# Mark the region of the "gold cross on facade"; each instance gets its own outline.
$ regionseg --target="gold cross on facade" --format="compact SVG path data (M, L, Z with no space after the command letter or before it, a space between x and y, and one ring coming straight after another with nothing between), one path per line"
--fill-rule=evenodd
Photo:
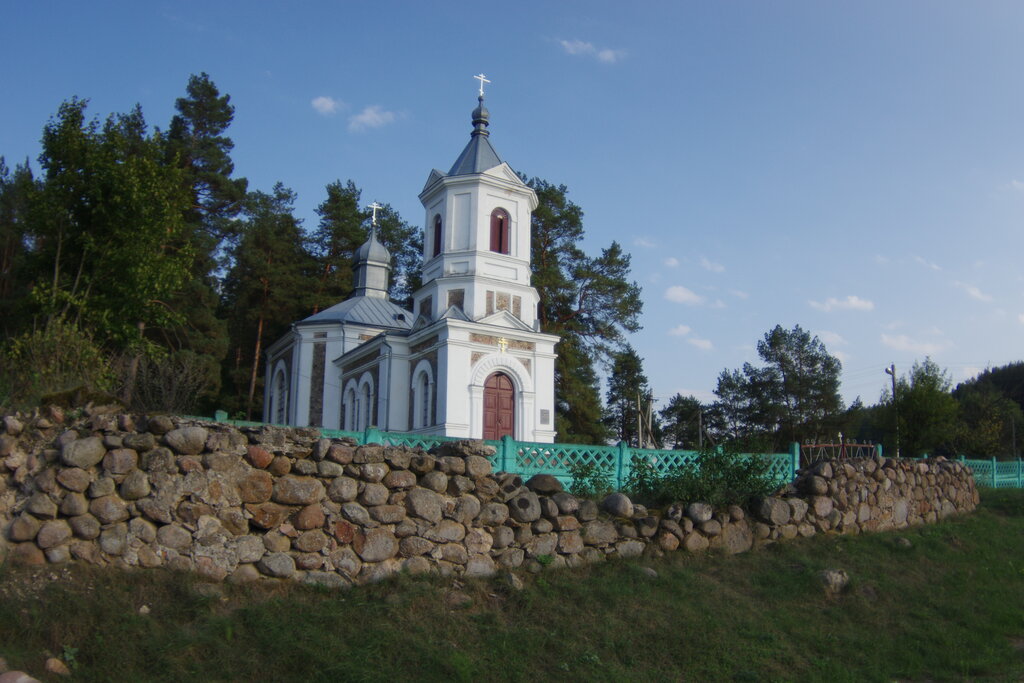
M500 350L503 354L507 349L509 343L506 338L499 338L497 342Z

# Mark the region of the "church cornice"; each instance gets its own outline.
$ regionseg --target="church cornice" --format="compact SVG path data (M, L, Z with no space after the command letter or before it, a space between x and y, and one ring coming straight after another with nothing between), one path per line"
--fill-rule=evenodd
M501 165L482 173L453 176L445 176L435 177L433 171L428 179L428 184L420 194L418 199L424 204L429 203L430 199L447 188L484 185L503 190L529 196L531 211L537 208L539 201L534 190L523 182L504 161ZM503 177L493 173L497 168L507 171L507 176Z

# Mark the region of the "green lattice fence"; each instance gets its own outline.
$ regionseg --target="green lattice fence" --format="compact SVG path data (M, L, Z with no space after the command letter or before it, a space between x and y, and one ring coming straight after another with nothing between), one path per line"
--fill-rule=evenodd
M961 455L960 461L971 468L974 474L976 484L980 487L993 488L1024 488L1024 467L1020 459L1014 460L999 461L994 458L985 460L981 459L968 459Z
M502 440L485 442L496 448L496 453L492 458L495 470L509 472L527 478L539 473L551 474L567 485L571 482L573 466L592 465L598 469L609 472L616 488L621 489L628 479L634 457L643 458L661 475L675 468L699 461L699 453L695 451L646 449L632 448L624 443L612 446L598 445L521 442L506 436ZM358 444L379 443L429 449L443 442L461 440L460 437L431 436L406 433L386 432L371 427L363 431L319 429L324 438L350 438ZM788 453L756 454L770 462L770 473L780 485L792 481L799 464L799 444L792 444ZM213 421L241 427L261 427L266 423L246 421L229 420L226 413L219 410L214 419L199 417L193 419ZM743 457L756 457L753 453Z

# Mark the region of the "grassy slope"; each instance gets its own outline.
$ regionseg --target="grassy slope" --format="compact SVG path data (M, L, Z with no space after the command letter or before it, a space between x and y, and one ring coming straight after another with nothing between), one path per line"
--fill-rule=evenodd
M331 592L290 585L206 586L189 577L156 571L125 573L80 569L29 571L4 568L0 581L0 653L10 664L40 676L45 655L74 651L74 680L516 680L826 680L1018 680L1024 670L1024 491L987 493L982 509L972 516L896 534L808 539L733 558L676 554L659 561L614 562L577 570L559 570L526 577L527 589L517 593L498 580L469 582L462 588L475 599L470 607L452 610L444 606L451 580L410 578L345 592ZM843 567L853 577L847 593L827 600L817 579L818 570ZM644 577L637 566L655 567L660 578ZM893 543L898 535L912 540L909 549ZM142 604L152 608L149 616L137 613Z

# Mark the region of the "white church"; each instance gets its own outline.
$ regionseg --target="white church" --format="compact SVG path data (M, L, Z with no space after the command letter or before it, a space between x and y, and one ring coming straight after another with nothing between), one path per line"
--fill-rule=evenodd
M554 371L556 335L541 333L537 317L538 293L531 285L531 213L537 206L537 196L498 155L489 141L489 114L484 104L482 75L479 102L472 114L472 137L447 173L432 170L419 197L425 209L422 286L414 295L414 312L407 311L389 300L387 292L392 259L372 228L369 240L356 252L354 273L355 288L350 298L294 324L289 332L268 348L266 359L264 422L360 431L372 425L384 431L490 439L508 435L518 440L549 443L554 441Z

